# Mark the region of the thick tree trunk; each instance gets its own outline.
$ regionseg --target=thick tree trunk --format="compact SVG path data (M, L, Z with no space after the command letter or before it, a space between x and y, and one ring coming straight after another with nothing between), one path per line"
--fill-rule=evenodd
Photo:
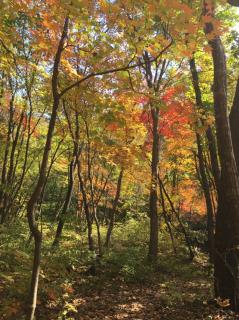
M231 306L234 310L238 310L239 297L238 296L238 256L239 234L239 187L237 169L234 154L228 117L227 102L227 77L226 60L223 46L220 37L216 36L215 38L209 41L211 47L214 66L214 81L213 88L217 138L219 157L221 165L221 181L218 202L218 209L216 221L215 246L214 266L215 276L215 295L224 299L229 299ZM213 17L213 2L205 3L205 15ZM213 31L213 23L206 23L205 28L205 33L208 34Z
M158 182L157 184L158 176L159 150L159 134L158 129L159 115L159 111L156 107L151 107L151 111L153 126L153 140L152 151L151 174L151 179L150 196L149 205L150 213L149 211L150 221L150 232L149 251L148 255L151 262L156 262L158 253L158 221L157 198L158 200L157 190Z
M115 216L115 215L117 208L120 196L121 190L122 181L123 175L123 169L121 169L118 179L117 183L117 187L115 197L114 199L112 211L110 212L109 219L109 223L107 231L106 239L105 243L105 247L108 248L110 243L110 240L113 228L114 228Z
M238 78L236 88L236 90L229 118L230 122L230 124L232 139L234 154L237 166L237 170L239 173L239 76Z

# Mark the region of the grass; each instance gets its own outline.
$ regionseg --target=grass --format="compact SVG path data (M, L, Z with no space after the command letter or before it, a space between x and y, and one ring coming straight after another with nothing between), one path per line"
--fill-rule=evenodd
M73 222L66 224L59 248L52 248L52 243L55 231L50 224L44 222L43 229L44 236L43 240L42 259L37 310L37 320L108 319L165 319L184 319L188 317L192 319L213 319L214 314L218 315L218 310L212 310L207 306L205 301L212 298L212 277L210 267L205 256L199 253L194 261L190 264L187 258L187 252L181 240L177 238L178 248L178 255L173 255L168 236L165 232L160 234L159 257L157 268L153 268L147 261L148 225L147 219L140 221L131 220L125 225L118 225L114 231L111 250L96 262L96 276L92 276L86 273L94 258L87 249L86 235L78 230ZM32 262L33 244L27 245L29 236L27 224L23 220L22 223L16 222L8 226L1 226L0 233L0 315L2 320L10 319L19 320L24 319L24 315L28 293ZM106 229L102 228L102 236L104 237ZM209 314L202 318L205 311Z

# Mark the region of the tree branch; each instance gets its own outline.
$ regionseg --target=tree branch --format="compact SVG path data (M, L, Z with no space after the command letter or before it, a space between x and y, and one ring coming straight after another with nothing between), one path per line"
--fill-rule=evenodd
M125 66L113 69L103 70L105 71L93 72L91 73L77 81L73 83L64 89L63 89L59 95L61 97L70 90L72 89L83 82L93 77L109 74L118 72L123 71L127 71L127 70L135 68L141 66L145 64L145 61L143 61L130 65L131 62L130 62ZM156 61L173 43L173 39L171 39L170 43L163 49L160 52L157 56L151 60L151 62Z
M233 6L239 7L239 0L228 0L228 3Z

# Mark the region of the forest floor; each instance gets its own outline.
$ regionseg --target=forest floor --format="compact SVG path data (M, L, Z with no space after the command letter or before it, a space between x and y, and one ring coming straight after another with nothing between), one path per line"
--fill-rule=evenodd
M124 232L123 240L117 241L113 249L100 260L95 262L96 274L92 275L90 271L94 257L90 257L85 245L84 239L76 230L66 231L59 248L51 249L52 237L54 233L52 229L45 226L45 232L41 272L36 316L36 320L105 320L109 319L160 320L201 320L222 320L239 319L239 316L212 303L212 272L205 256L199 252L193 262L188 261L185 248L179 246L176 257L168 247L168 239L161 239L159 261L156 269L151 267L145 258L147 247L144 229L133 223ZM16 224L10 227L1 227L0 234L0 320L19 320L24 319L32 259L32 244L27 247L27 226ZM115 230L115 241L122 233L123 229L119 227ZM140 234L137 228L141 228Z

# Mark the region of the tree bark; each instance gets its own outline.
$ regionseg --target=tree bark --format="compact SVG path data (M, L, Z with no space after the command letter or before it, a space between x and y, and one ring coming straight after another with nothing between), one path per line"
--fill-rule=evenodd
M175 254L177 253L176 246L175 244L173 232L171 227L170 224L167 214L165 206L165 203L164 196L161 183L159 181L160 195L162 206L162 211L165 222L167 226L168 230L171 240L173 250Z
M57 51L55 57L53 69L52 82L52 87L53 101L52 112L51 117L49 123L46 141L38 179L37 183L27 205L27 215L29 227L34 239L34 257L30 290L29 299L29 306L26 320L33 320L34 318L38 288L38 284L40 269L41 254L42 234L38 227L36 219L36 206L43 189L46 177L47 168L48 164L49 152L50 152L52 139L55 126L58 108L59 107L60 97L58 91L58 81L59 67L62 53L64 49L64 45L67 37L68 30L69 18L67 17L64 22L63 31L59 42Z
M216 221L215 246L214 266L215 284L215 296L224 299L229 299L232 308L237 311L239 302L238 291L238 256L239 234L239 186L236 162L234 155L230 128L228 116L227 103L227 73L225 53L223 45L219 36L215 36L209 43L211 47L214 67L214 81L213 85L214 103L216 126L216 131L219 157L221 165L221 176L218 203L218 209ZM204 14L212 19L214 14L213 2L208 1L204 3ZM205 24L205 33L210 34L213 30L213 24L209 22Z
M92 174L92 170L91 151L91 145L89 129L88 125L87 120L84 119L86 129L87 141L87 172L89 183L90 190L91 204L92 211L93 215L93 219L94 219L97 231L98 252L98 253L101 257L103 253L102 248L101 236L100 227L100 223L98 219L97 211L97 207L95 199L95 191Z
M172 211L175 215L179 224L181 231L184 236L186 245L187 245L189 252L189 259L192 260L193 260L194 256L194 253L191 245L191 241L185 228L183 223L180 218L179 211L178 213L174 206L174 205L162 181L158 175L159 182L166 197L170 205Z
M1 176L0 195L0 209L1 223L4 223L5 218L6 194L5 188L6 188L7 171L7 167L9 159L9 155L11 142L11 136L13 128L14 107L14 102L15 96L13 93L9 104L9 112L8 129L5 147L4 154Z
M218 160L217 147L215 139L215 136L212 130L211 126L209 126L206 132L206 136L207 138L211 164L212 172L216 188L217 194L219 193L220 185L220 173L221 175L219 162Z
M9 161L9 166L5 183L6 183L6 187L11 188L11 192L10 189L9 190L3 194L3 206L1 212L1 223L4 223L14 203L14 197L12 197L13 188L14 174L14 164L16 160L17 162L15 155L19 139L20 132L22 125L24 115L23 111L20 116L19 122L17 126L15 137L13 139L12 143L10 156Z
M204 194L207 210L207 230L209 249L209 256L211 263L214 258L214 224L212 198L211 200L210 188L205 168L203 153L202 143L200 135L196 132L196 137L198 153L199 165L199 173L201 178L200 180ZM211 127L208 127L206 134L209 147L210 157L216 186L218 191L219 185L219 167L217 159L217 155L215 147L214 139ZM199 84L199 80L194 57L190 61L190 68L192 76L192 80L195 93L196 101L197 108L203 108L203 104L200 86Z
M150 232L149 251L148 255L151 262L156 262L158 253L158 221L157 198L158 200L157 190L158 182L157 184L158 176L159 150L159 134L158 129L159 115L159 111L156 107L151 107L151 112L153 124L153 139L152 150L151 173L151 181L150 194L149 205L150 213L149 211L150 217Z
M239 173L239 77L238 77L235 94L232 107L230 113L229 117L230 123L231 133L232 137L233 149L236 162L237 166L237 170Z
M209 125L206 131L206 134L209 150L212 169L213 175L214 178L217 191L219 192L220 176L220 168L218 160L217 152L217 148L215 138L211 127ZM189 61L192 78L193 88L194 86L195 98L197 107L200 108L204 109L204 107L202 99L201 89L200 87L198 73L194 57Z
M69 170L68 187L64 203L61 214L60 213L59 219L58 226L56 231L55 238L52 245L56 247L59 243L62 233L65 221L65 217L69 209L71 201L73 191L74 183L74 175L77 159L76 161L77 154L75 154L74 153L73 158L69 166Z
M212 202L209 185L205 169L201 139L199 134L197 132L196 136L198 152L199 165L199 169L201 178L201 183L206 203L207 211L207 230L209 253L209 257L211 262L213 262L214 258L214 224L213 209Z
M115 215L117 208L120 196L121 190L122 181L123 175L123 169L121 169L118 179L117 183L117 187L115 197L114 199L112 211L110 212L109 219L109 223L107 231L106 239L105 243L105 247L108 248L110 243L110 240L113 228L114 228L115 216Z
M94 243L92 235L92 221L88 204L87 197L85 190L84 183L81 174L80 163L78 159L77 165L78 171L78 176L80 185L81 193L82 191L83 204L86 218L87 226L88 238L88 242L89 250L93 252L94 252Z

